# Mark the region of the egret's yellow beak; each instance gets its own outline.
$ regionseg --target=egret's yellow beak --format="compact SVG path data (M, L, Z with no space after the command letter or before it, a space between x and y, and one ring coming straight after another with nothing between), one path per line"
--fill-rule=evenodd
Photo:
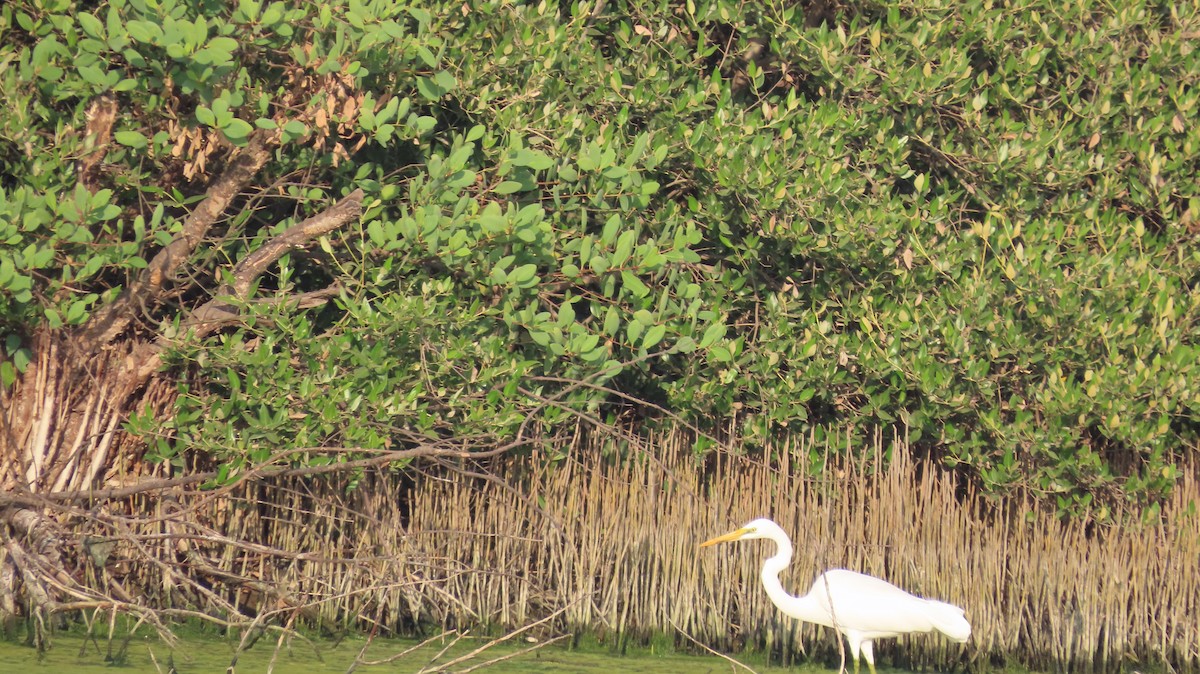
M707 540L699 546L701 548L725 542L735 541L752 532L752 528L742 528L732 532Z

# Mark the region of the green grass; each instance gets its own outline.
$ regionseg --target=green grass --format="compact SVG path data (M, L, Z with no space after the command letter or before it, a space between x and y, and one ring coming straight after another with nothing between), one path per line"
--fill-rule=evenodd
M153 636L135 636L122 651L122 641L87 640L83 634L70 632L57 634L49 651L41 654L27 645L0 640L0 672L126 672L133 674L165 672L172 663L180 674L225 671L232 664L236 642L212 635L189 633L173 652ZM796 673L809 674L830 674L836 670L814 664L788 668L764 665L751 659L750 669L737 668L729 661L713 655L694 655L675 652L665 643L625 647L625 654L616 653L610 645L591 638L580 639L575 645L553 644L522 654L518 652L535 644L502 644L452 668L459 673L494 658L513 656L482 669L490 673L544 672L548 673L627 672L635 674L701 674L750 670L762 674ZM265 639L237 658L235 672L267 672L274 657L274 671L295 674L346 672L366 642L361 637L335 642L295 638L275 652L274 641ZM489 641L485 638L466 637L443 653L443 641L434 641L394 661L374 666L359 666L358 672L416 672L431 663L445 664ZM420 643L412 639L378 639L366 650L366 661L383 661Z

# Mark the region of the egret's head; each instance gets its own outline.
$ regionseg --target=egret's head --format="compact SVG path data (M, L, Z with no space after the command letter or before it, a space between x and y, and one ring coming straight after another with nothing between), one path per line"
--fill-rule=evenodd
M720 543L741 540L771 537L772 532L780 529L772 520L759 518L751 521L738 529L723 535L707 540L699 546L705 547Z

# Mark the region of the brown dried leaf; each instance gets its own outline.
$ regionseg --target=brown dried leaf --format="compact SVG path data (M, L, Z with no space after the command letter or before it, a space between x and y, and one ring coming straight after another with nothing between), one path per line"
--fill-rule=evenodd
M334 167L338 166L342 160L349 160L349 155L344 146L339 142L334 144L333 151L333 163Z
M342 121L346 124L352 124L356 118L361 105L361 101L359 97L349 97L343 102L342 109Z
M174 157L181 157L188 141L188 135L186 131L184 131L178 135L173 146L170 154Z

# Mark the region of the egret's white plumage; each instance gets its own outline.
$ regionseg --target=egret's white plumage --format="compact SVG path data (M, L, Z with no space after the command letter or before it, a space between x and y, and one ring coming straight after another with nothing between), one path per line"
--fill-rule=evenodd
M764 562L761 574L762 582L772 602L785 614L801 620L835 628L845 636L858 674L860 652L874 674L873 643L875 639L893 637L904 634L937 631L956 642L964 642L970 637L971 629L962 609L947 603L915 596L884 580L845 569L832 569L817 577L806 596L793 596L784 591L778 574L789 565L793 552L791 541L785 532L770 519L755 519L736 531L705 541L700 547L731 541L762 538L775 541L777 553Z

